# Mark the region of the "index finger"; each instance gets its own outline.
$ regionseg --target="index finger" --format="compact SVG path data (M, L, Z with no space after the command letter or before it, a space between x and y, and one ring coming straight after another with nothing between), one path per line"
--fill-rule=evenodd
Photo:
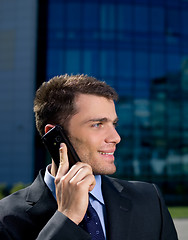
M56 177L56 178L60 178L66 174L68 172L69 168L69 164L67 151L67 147L65 143L61 143L59 151L60 157L60 161L58 171Z

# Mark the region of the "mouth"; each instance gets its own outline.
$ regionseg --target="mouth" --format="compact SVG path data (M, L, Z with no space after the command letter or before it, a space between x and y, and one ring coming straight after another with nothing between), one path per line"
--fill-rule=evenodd
M104 155L110 155L108 156L113 155L114 155L114 152L103 152L99 151L99 154Z
M107 162L111 164L114 163L114 152L116 151L112 150L108 151L110 150L106 151L98 151L99 155L100 153L101 159L102 161L102 159L106 161L104 162Z

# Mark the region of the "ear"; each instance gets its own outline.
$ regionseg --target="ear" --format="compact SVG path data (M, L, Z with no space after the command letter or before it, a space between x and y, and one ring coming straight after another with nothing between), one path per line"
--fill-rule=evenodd
M51 129L54 127L55 127L55 125L49 124L48 123L45 127L45 133L46 133Z

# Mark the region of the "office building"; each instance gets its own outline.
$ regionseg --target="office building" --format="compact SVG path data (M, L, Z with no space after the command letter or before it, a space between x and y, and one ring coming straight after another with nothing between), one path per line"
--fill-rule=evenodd
M28 56L32 63L29 69L25 68L27 75L20 80L29 99L27 107L24 97L19 94L12 97L13 101L21 98L20 105L24 102L25 108L22 113L26 114L32 107L32 94L34 94L34 84L38 87L44 80L48 80L55 75L84 73L105 81L116 89L120 97L117 106L118 115L120 120L118 130L121 135L122 140L117 149L116 159L117 169L116 176L128 179L135 179L158 183L165 195L168 202L187 202L188 180L188 43L188 30L187 26L188 12L188 0L104 0L100 1L88 0L50 0L46 1L42 0L38 2L38 12L36 7L27 9L32 24L26 26L27 21L19 21L25 26L15 30L20 33L22 29L24 37L25 28L34 34L29 39L22 41L22 47L17 49L20 55L29 51L28 44L33 47L29 50L33 57ZM32 118L30 111L24 121L23 114L17 125L17 131L27 133L27 139L21 144L25 144L23 157L26 161L20 171L25 177L24 171L28 171L27 163L30 169L29 176L37 172L40 167L45 165L44 149L40 142L39 136L35 138L35 158L33 149L29 147L34 138L34 130L31 134L29 126L34 126L27 120ZM2 148L4 152L7 144L14 141L7 140L11 137L9 126L14 127L14 117L10 118L12 111L5 116L10 122L4 120L4 133L9 131L6 142L2 139ZM8 160L3 163L4 168L0 174L3 180L13 162L12 155L7 149L2 158ZM14 135L19 136L16 142L16 150L23 136L15 132ZM35 49L37 54L37 64L33 67L33 59ZM21 152L14 152L14 158L19 159ZM16 173L12 169L8 179ZM20 76L23 69L18 68ZM34 22L38 19L37 28ZM8 61L9 65L16 60ZM36 70L36 81L33 74ZM32 84L29 88L25 83Z
M118 129L122 137L122 141L119 145L117 152L117 175L124 178L145 180L158 183L164 190L176 193L185 191L188 178L188 127L187 123L188 113L187 75L188 67L187 61L188 47L187 43L188 37L188 29L186 25L188 14L188 1L169 0L163 1L149 0L119 1L72 1L49 0L48 4L46 32L47 36L46 70L45 75L47 80L54 76L66 73L70 74L85 73L106 81L116 89L120 96L117 108L120 121Z

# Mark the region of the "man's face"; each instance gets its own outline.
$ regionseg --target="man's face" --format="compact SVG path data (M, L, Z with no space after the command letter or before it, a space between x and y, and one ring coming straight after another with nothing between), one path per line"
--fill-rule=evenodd
M77 112L70 120L68 128L69 136L70 140L74 147L82 162L90 164L93 170L94 174L112 174L116 171L116 167L114 164L114 153L116 148L116 144L120 143L120 137L117 132L115 128L118 119L116 114L114 102L106 98L93 95L85 94L81 94L76 97L75 101L75 105Z

